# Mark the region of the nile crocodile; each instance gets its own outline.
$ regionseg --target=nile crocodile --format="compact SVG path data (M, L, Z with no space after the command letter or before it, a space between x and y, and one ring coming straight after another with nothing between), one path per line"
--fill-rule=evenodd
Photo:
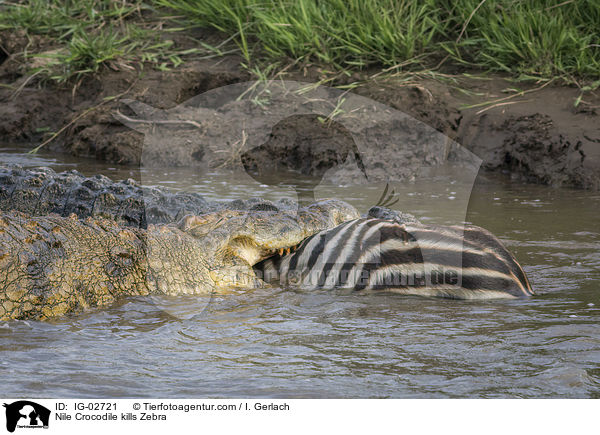
M194 194L172 194L160 189L145 189L131 181L115 183L102 176L87 178L74 171L57 174L49 169L29 170L5 167L0 169L0 249L0 319L44 319L77 312L89 307L104 306L126 295L168 294L205 294L217 290L258 287L264 284L255 277L252 265L274 253L295 245L311 235L359 216L355 209L342 201L324 200L298 210L283 201L276 203L256 199L213 204Z

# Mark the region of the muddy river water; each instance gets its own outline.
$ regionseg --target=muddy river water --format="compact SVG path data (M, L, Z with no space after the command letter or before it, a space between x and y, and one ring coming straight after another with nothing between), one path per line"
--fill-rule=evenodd
M482 226L497 234L522 263L538 295L530 299L468 302L388 295L341 295L329 292L301 292L277 287L209 298L183 298L157 302L143 298L130 298L115 306L49 322L17 321L0 323L0 395L7 397L227 397L342 398L572 397L600 397L600 193L528 185L502 176L481 176L471 193L463 219ZM225 172L198 174L169 170L133 170L77 160L26 155L17 150L2 149L0 160L31 166L51 166L56 170L77 169L87 175L102 173L114 179L139 178L143 183L196 191L214 199L248 197L249 178ZM427 222L455 223L461 214L448 205L460 200L451 183L441 177L428 184L396 186L399 201L395 208L412 213ZM365 212L378 198L382 185L359 187L320 186L315 192L316 197L337 196ZM251 184L252 196L275 198L294 193L288 188Z

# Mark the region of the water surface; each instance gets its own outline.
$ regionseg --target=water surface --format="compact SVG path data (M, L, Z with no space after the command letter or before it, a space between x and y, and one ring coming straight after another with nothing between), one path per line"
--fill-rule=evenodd
M131 298L114 306L51 322L16 321L0 323L0 395L10 397L196 397L372 398L457 397L600 397L600 193L522 184L500 176L479 178L464 219L487 228L499 236L524 266L538 295L530 299L468 302L387 295L343 295L332 292L305 292L274 288L208 298L178 298L164 301L167 311L146 298ZM215 199L247 197L250 187L254 196L281 197L294 192L289 186L264 186L250 183L246 177L220 171L202 174L170 170L134 170L67 158L31 157L18 150L0 150L0 159L32 166L49 165L59 170L76 168L88 175L101 172L115 179L134 177L147 184L196 191ZM397 187L399 209L413 213L426 222L454 223L459 214L452 205L458 201L453 184L433 179L432 186L410 185ZM381 185L356 187L321 186L316 194L343 197L364 212L381 192Z

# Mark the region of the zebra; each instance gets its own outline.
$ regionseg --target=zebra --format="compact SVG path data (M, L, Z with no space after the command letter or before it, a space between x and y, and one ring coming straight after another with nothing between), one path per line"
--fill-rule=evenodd
M344 289L369 292L383 291L409 295L415 295L462 299L482 299L526 297L534 294L526 274L515 258L492 233L478 226L446 226L422 224L415 219L398 220L366 217L346 222L332 229L322 231L306 239L297 246L283 250L255 265L255 271L266 282L305 289Z

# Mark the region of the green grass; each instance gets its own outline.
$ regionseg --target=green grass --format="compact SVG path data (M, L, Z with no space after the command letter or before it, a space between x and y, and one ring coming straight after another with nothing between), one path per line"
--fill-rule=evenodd
M52 79L61 82L65 81L72 77L78 77L90 73L95 73L106 63L117 60L129 51L131 44L128 44L128 38L121 36L111 28L90 34L80 30L75 31L63 50L49 54L38 56L48 58L49 62L39 69Z
M324 1L308 0L286 1L228 0L222 1L200 0L157 0L157 3L187 16L195 24L206 27L212 27L228 34L236 34L239 45L248 61L250 57L250 44L254 43L252 53L259 56L264 55L271 59L287 58L292 61L300 63L316 62L344 68L361 68L371 65L391 66L401 62L418 62L418 57L425 52L434 50L433 37L444 27L438 21L439 12L432 0L417 1L405 0L328 0Z
M13 29L24 30L28 36L43 35L53 48L41 53L23 53L23 57L38 58L41 65L30 71L44 78L60 82L75 80L91 73L95 73L108 66L114 69L130 68L133 63L141 66L145 63L150 63L158 69L167 69L178 66L183 62L180 56L194 53L205 52L207 47L177 51L173 49L173 43L169 38L169 32L163 30L156 32L156 22L147 21L146 16L158 16L150 3L139 0L126 0L117 2L109 0L28 0L3 6L0 1L0 30Z
M482 69L547 78L558 75L572 75L589 78L600 77L600 0L577 0L565 1L533 0L485 2L472 17L464 31L464 37L458 42L442 42L456 60L470 63ZM451 13L456 24L454 28L467 22L469 15L479 5L479 0L463 0Z
M271 0L156 0L157 4L170 8L199 26L211 27L234 36L246 58L287 59L292 62L329 64L342 69L360 69L368 67L434 67L448 53L450 63L464 64L487 71L502 71L516 76L549 77L558 76L588 78L597 78L600 74L600 0L551 1L547 0L459 0Z
M22 0L15 3L0 3L0 29L23 29L29 34L42 34L56 41L60 49L47 55L52 59L42 69L43 75L61 81L96 72L103 67L121 63L148 62L161 69L176 67L190 51L176 53L161 27L151 28L146 21L148 16L177 27L183 18L184 25L216 29L235 42L249 70L261 71L265 65L293 64L300 67L310 64L325 66L334 71L346 72L371 68L385 68L396 71L432 69L441 64L448 66L464 66L485 71L499 71L521 78L550 79L558 76L572 82L596 83L600 75L600 0L283 0ZM208 48L199 44L198 52Z
M78 30L94 30L105 26L112 22L121 22L135 14L140 14L142 10L148 7L141 1L114 2L107 0L28 0L19 2L11 2L4 5L0 0L0 29L22 29L31 34L38 34L47 35L61 40L65 40Z

